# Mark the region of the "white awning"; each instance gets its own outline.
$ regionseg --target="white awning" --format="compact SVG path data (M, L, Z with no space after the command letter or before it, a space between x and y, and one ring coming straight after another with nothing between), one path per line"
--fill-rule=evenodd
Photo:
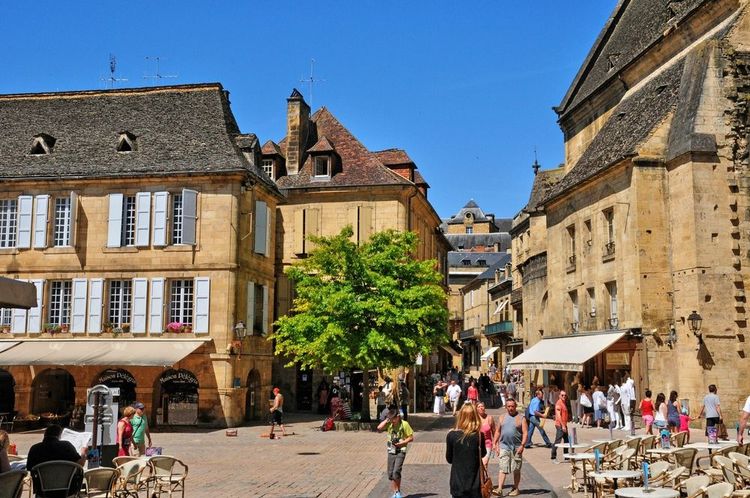
M453 356L458 356L458 357L462 356L462 354L454 349L452 346L446 345L440 345L442 346L440 347Z
M82 339L69 338L65 339L54 339L8 340L0 341L0 366L21 365L60 365L83 366L91 365L112 366L172 366L211 339L152 338L146 339Z
M582 371L584 363L597 354L605 350L626 334L624 331L589 334L578 334L559 337L545 338L509 362L510 367L516 369L529 369L575 371Z
M491 355L495 353L499 348L500 347L494 346L488 349L485 353L481 355L481 360L485 361L489 359Z

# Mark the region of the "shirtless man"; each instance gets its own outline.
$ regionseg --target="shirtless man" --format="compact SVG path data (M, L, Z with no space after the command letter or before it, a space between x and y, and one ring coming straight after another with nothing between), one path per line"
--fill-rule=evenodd
M286 436L286 434L282 419L283 415L283 410L284 398L277 386L273 390L274 395L275 395L272 406L270 409L272 416L272 425L270 433L270 439L274 439L274 431L275 425L279 425L282 431L282 436Z

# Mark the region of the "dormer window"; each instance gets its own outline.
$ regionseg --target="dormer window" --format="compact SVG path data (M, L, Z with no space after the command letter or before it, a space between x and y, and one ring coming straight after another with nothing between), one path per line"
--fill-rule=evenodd
M327 155L323 155L321 156L316 156L314 159L314 175L316 178L327 177L331 177L331 157Z
M45 134L40 134L35 136L32 145L30 153L32 155L44 155L51 154L56 140L55 138L49 135Z
M274 160L272 159L263 159L262 162L262 167L264 172L273 180L275 179L274 176Z
M117 145L116 150L121 153L133 152L133 151L137 150L136 145L136 136L128 132L120 133Z

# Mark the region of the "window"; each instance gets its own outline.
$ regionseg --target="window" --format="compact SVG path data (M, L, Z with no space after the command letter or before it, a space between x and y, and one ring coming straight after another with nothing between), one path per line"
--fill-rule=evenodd
M72 208L71 210L72 200L70 197L60 197L55 199L54 229L53 240L56 247L73 245L71 243L72 228L71 225L71 220Z
M124 196L123 201L122 226L122 245L127 246L131 246L135 245L136 221L136 196Z
M0 326L8 327L11 326L13 310L9 308L0 308Z
M5 248L15 247L16 243L17 225L17 219L18 203L16 199L7 199L3 200L0 200L0 247Z
M196 245L197 196L198 194L195 190L183 189L180 193L170 194L172 199L171 205L172 223L171 231L172 239L172 244Z
M108 320L112 326L120 327L125 323L131 323L132 297L132 280L113 280L109 282L108 309Z
M614 227L614 212L612 207L602 212L603 213L605 224L607 238L607 242L614 242L615 238Z
M193 320L193 293L194 281L186 279L184 280L172 280L170 288L169 317L169 322L176 322L184 324L192 324Z
M326 156L318 156L314 158L314 177L331 177L330 166L330 157Z
M173 194L172 199L172 244L181 244L183 237L183 219L182 215L183 211L183 198L182 194Z
M43 155L50 154L53 150L54 145L56 141L55 138L45 134L40 134L36 136L35 135L32 145L30 153L32 155Z
M589 317L596 318L596 305L595 292L595 288L591 287L587 288L588 306Z
M570 225L567 229L567 241L568 263L571 265L575 265L576 259L576 232L575 225Z
M263 159L262 161L262 165L263 171L270 177L268 178L274 179L273 168L274 170L274 160L272 159Z
M466 226L465 229L465 233L468 234L473 234L473 227L471 226Z
M583 240L584 250L588 246L592 246L592 224L590 219L584 221L584 242Z
M72 297L72 281L67 280L50 281L50 293L49 304L48 323L56 325L70 324Z
M255 335L262 336L267 334L268 310L268 286L253 282L247 282L246 322L250 335Z
M120 134L116 148L117 152L125 153L130 152L137 150L136 147L136 136L128 132L125 132Z
M617 289L617 285L615 281L613 281L605 284L609 297L609 313L610 327L616 328L617 324L618 316L618 308Z
M571 326L573 333L578 332L579 328L579 315L578 298L578 294L577 289L568 293L570 302L571 316Z

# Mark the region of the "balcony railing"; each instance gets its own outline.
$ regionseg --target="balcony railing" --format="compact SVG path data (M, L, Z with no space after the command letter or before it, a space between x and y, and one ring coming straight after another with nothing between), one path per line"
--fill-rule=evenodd
M513 331L513 321L502 321L486 325L484 333L485 336L492 336L500 334L512 335Z
M476 328L471 328L461 331L459 334L459 339L462 340L471 339L478 336L477 331L479 330Z

